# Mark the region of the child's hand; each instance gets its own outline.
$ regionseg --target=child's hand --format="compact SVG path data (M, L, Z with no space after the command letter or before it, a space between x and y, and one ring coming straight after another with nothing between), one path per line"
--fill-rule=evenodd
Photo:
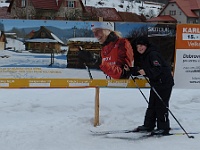
M138 71L141 75L146 75L145 71L142 69Z

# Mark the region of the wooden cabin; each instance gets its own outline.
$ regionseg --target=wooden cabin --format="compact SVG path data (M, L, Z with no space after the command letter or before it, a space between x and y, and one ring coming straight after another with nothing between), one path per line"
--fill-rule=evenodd
M55 53L60 53L61 51L61 46L65 44L53 33L49 30L43 26L42 25L38 31L33 31L29 33L29 37L31 37L25 41L26 49L32 52L39 53L52 53L52 51L57 52Z

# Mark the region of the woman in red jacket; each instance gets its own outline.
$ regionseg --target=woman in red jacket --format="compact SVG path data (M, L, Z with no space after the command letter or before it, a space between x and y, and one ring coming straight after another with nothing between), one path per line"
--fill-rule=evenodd
M94 35L102 46L101 55L101 60L100 69L107 75L114 79L125 79L129 78L129 76L124 69L124 65L133 66L133 51L132 47L130 43L127 39L121 37L119 32L115 31L114 30L114 24L110 22L95 22L91 25L91 29L94 34Z

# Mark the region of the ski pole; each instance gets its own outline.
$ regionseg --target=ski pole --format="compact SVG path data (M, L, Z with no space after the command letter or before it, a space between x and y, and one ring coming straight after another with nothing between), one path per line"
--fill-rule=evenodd
M83 62L84 65L89 74L90 79L93 79L92 75L89 68L86 63L87 62ZM83 51L83 48L80 46L78 47L79 51Z
M149 103L146 97L142 91L141 90L139 86L136 81L135 82L136 77L133 77L131 74L131 77L134 82L136 86L139 90L142 95L147 103Z
M83 63L88 72L90 79L93 79L91 72L89 68L86 64L87 63Z
M178 120L174 115L167 105L166 105L161 97L153 86L151 86L150 82L147 78L147 77L144 76L144 77L149 84L152 89L154 92L156 94L163 104L167 109L172 116L181 128L187 136L189 138L194 138L194 136L190 136L187 131L186 131Z

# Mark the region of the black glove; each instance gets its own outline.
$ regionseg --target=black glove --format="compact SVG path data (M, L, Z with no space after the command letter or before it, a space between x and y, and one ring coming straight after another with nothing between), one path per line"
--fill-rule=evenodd
M77 55L78 55L79 61L83 63L88 63L93 62L93 57L91 53L89 51L85 50L80 50Z
M140 75L140 73L138 71L141 69L137 66L133 66L135 67L130 67L130 69L131 75L136 76Z
M78 55L77 53L80 64L81 63L92 63L94 65L99 66L101 63L101 58L98 54L92 53L86 50L79 50Z
M128 79L130 77L131 73L130 71L126 71L124 68L123 71L120 77L120 79Z
M127 65L125 65L125 66L122 73L120 77L120 79L128 79L131 75L136 76L140 75L140 73L138 71L141 69L139 67L135 66L136 67L128 67ZM130 69L127 71L126 72L127 68L127 67Z

